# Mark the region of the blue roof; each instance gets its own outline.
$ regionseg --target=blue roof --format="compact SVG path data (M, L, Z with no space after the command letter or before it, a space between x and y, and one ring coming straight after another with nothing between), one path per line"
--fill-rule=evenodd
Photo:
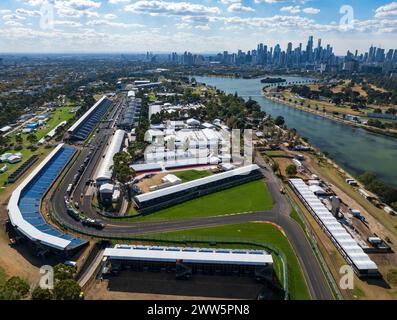
M18 206L24 219L36 228L42 232L71 241L67 249L72 249L77 247L86 243L85 241L66 234L50 225L44 220L40 211L40 207L41 201L44 196L53 183L72 157L75 152L75 149L67 146L63 146L37 175L26 187L23 191L19 200Z
M105 114L111 105L111 100L106 99L102 101L102 102L85 120L73 133L73 138L75 139L82 140L86 140L95 127L99 122Z

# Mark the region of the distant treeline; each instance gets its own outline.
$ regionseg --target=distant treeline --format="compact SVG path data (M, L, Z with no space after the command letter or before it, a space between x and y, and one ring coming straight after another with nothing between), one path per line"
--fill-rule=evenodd
M272 78L268 77L266 78L261 80L261 83L266 84L283 83L284 83L288 80L281 78Z

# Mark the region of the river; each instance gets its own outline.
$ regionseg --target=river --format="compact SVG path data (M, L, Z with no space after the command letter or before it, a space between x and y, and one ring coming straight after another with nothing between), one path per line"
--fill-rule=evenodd
M271 101L260 94L264 85L257 79L239 79L215 77L202 77L199 76L195 77L197 81L213 86L228 93L234 94L236 92L245 99L251 97L259 103L264 111L274 117L283 116L288 127L296 129L301 136L308 138L310 143L324 152L328 152L330 158L351 174L357 176L366 171L371 171L376 173L381 180L393 185L397 186L397 139L377 134L371 133L361 128L356 128L333 121L307 112L301 111L283 104ZM289 81L299 81L308 79L294 77L283 77Z

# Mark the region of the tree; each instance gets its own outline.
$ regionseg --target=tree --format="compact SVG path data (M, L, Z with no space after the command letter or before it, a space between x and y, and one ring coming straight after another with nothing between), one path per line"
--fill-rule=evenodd
M33 134L29 134L27 137L27 141L32 144L35 144L38 140L37 136L36 135L32 133Z
M37 287L33 290L32 295L32 300L52 300L53 296L52 292L48 289L44 289L40 287Z
M7 136L8 137L4 136L0 136L0 146L4 148L6 148L10 142L10 138Z
M114 155L114 163L113 167L116 175L117 180L123 184L124 184L128 182L135 177L135 171L131 168L129 167L129 163L131 159L131 157L129 153L123 152L121 152Z
M286 172L288 176L295 176L297 173L297 168L295 164L291 164L286 168Z
M276 162L273 163L271 169L272 167L273 172L275 172L275 173L279 171L279 164Z
M75 280L71 279L66 279L68 280L62 280L56 283L54 287L54 296L56 300L80 300L81 288L77 282Z
M54 275L57 280L60 280L73 279L76 273L76 267L72 266L68 266L64 264L61 263L54 266Z
M12 277L1 287L0 288L0 300L19 300L25 298L28 294L30 290L30 288L29 283L25 280L18 277Z
M278 116L275 120L275 125L280 126L284 125L285 124L285 120L284 117L280 116Z
M371 172L366 172L359 176L358 180L364 184L366 186L370 184L372 182L377 179L377 175L375 173Z
M23 139L21 135L16 135L15 140L17 144L23 144Z

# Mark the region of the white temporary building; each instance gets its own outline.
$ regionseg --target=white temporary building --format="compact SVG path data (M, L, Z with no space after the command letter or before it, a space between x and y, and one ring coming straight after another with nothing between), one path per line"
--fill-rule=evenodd
M264 251L260 251L232 249L217 249L195 248L163 247L137 246L131 245L117 245L113 248L109 248L105 249L103 256L109 259L120 260L141 261L164 262L173 262L182 261L186 263L214 264L237 265L266 266L273 263L272 255Z
M196 166L211 165L218 165L221 160L217 157L213 157L208 157L191 158L172 160L162 161L154 163L150 163L134 164L130 166L134 171L138 172L153 171L157 171L165 169L179 168Z
M62 127L66 125L67 123L67 121L63 121L60 123L54 128L46 135L47 137L52 138L55 136L57 129Z
M0 129L0 133L4 134L5 133L6 133L12 129L12 127L10 126L5 126Z
M98 187L104 183L111 182L113 175L113 159L116 153L120 152L124 141L125 133L127 133L123 130L117 130L114 135L111 142L101 163L96 176L96 183Z
M242 175L247 175L256 170L260 170L259 165L253 164L246 166L242 167L229 171L213 175L181 184L158 190L140 195L135 197L138 202L142 203L168 195L174 194L178 192L184 191L188 189L193 188L230 178L235 176Z
M355 269L360 275L366 275L377 274L378 270L377 266L369 257L347 231L342 226L332 214L319 199L314 194L302 179L290 179L289 182L292 187L311 213L324 229L344 257Z
M168 183L174 185L181 183L182 183L182 180L175 175L173 174L169 174L167 175L162 178L162 182L164 183Z

